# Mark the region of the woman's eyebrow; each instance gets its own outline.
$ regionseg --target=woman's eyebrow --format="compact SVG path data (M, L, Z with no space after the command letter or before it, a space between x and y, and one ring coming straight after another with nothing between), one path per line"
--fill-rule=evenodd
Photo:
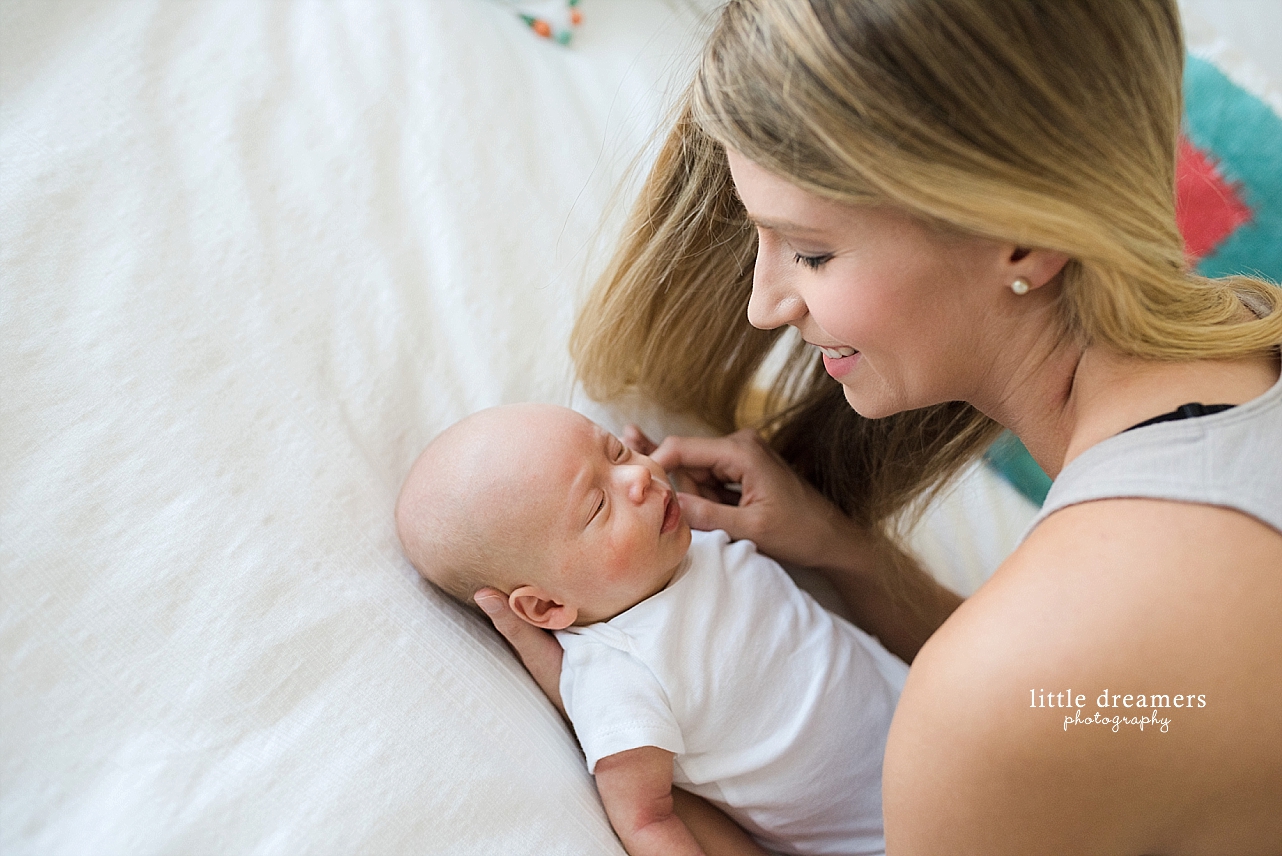
M802 235L816 236L826 234L825 230L801 225L787 220L774 220L766 218L758 218L750 214L746 216L750 224L767 230Z

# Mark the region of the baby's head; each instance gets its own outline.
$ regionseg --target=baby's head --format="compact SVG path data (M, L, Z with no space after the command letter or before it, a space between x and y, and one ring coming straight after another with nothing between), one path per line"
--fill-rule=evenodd
M521 404L490 408L466 418L439 435L416 460L402 488L396 511L398 532L407 557L425 578L469 606L476 591L489 586L507 593L512 610L529 623L549 629L606 620L667 586L688 549L691 534L662 468L646 456L627 449L616 437L573 410L550 405Z

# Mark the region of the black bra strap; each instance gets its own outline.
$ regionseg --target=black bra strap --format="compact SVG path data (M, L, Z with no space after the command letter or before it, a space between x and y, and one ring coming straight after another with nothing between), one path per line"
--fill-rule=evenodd
M1209 415L1233 408L1235 405L1225 404L1205 405L1195 402L1183 405L1170 412L1151 418L1126 429L1128 431L1154 424L1171 421L1175 421Z

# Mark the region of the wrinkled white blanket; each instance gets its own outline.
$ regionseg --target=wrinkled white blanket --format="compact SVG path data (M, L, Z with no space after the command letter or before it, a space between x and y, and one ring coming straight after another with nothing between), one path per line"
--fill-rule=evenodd
M602 3L592 10L573 51L536 39L505 7L473 0L32 3L4 8L0 351L3 726L0 730L0 853L619 852L570 735L496 637L427 590L400 556L389 516L399 482L415 452L446 424L481 406L525 398L568 401L571 377L564 346L592 242L617 179L659 121L672 76L689 68L693 15L659 2Z

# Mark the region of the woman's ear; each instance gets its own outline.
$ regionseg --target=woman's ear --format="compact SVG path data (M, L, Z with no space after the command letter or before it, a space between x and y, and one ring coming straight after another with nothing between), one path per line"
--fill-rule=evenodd
M1007 271L1003 278L1007 282L1012 282L1017 278L1025 280L1033 289L1039 288L1054 279L1071 259L1067 254L1047 249L1030 249L1026 247L1014 247L1006 262Z
M560 630L572 625L577 617L577 608L559 601L540 587L527 585L513 590L509 597L509 605L513 612L528 623L546 630Z

